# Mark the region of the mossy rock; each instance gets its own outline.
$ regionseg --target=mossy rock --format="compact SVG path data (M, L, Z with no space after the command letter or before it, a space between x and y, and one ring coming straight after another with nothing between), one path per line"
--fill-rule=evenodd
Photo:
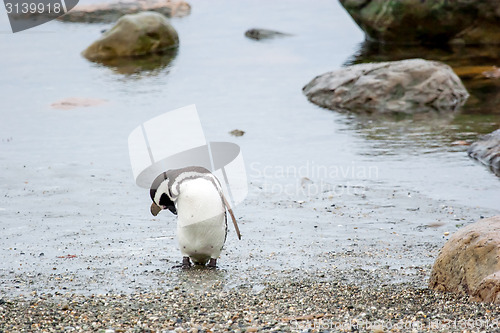
M500 3L496 0L472 1L426 0L340 0L340 2L364 32L368 40L384 43L405 44L440 44L444 42L471 44L500 44L500 26L498 22L500 18Z
M117 57L124 57L137 56L161 52L178 46L179 40L177 32L170 24L168 20L164 15L154 12L147 11L141 13L126 15L120 18L114 26L82 52L83 56L92 61L101 61L111 59Z

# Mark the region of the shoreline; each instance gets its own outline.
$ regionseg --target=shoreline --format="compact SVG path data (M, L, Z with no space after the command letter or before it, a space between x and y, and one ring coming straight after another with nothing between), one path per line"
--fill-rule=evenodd
M182 284L175 288L135 294L97 295L86 296L70 294L62 295L35 294L31 298L17 297L9 299L2 298L0 302L0 332L34 331L109 332L207 332L215 331L250 332L262 331L309 332L436 332L477 331L500 332L500 311L497 305L470 302L466 296L435 292L425 288L418 288L404 284L394 284L381 287L363 287L331 281L313 281L307 278L302 280L282 280L265 284L262 289L256 290L251 286L239 286L226 291L220 283L197 291Z

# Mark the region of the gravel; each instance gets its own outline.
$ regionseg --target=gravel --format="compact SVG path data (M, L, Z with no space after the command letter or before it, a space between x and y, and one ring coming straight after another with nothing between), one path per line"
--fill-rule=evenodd
M184 282L173 288L142 293L94 295L37 293L0 299L0 332L90 332L218 332L222 331L243 332L271 331L292 332L474 332L500 332L498 325L500 310L496 305L470 302L467 296L440 293L406 284L392 284L379 287L337 282L317 276L313 277L284 279L263 284L258 288L254 285L242 285L228 289L221 279L208 285ZM214 273L207 269L195 269L198 279ZM181 274L191 274L188 270Z

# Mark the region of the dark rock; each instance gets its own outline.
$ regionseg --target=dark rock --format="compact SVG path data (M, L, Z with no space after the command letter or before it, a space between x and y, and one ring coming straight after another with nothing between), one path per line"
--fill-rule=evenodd
M70 22L101 23L111 23L116 21L123 15L138 13L144 11L154 11L169 17L182 17L189 14L191 10L190 5L183 1L172 1L158 0L138 1L126 0L124 1L97 4L79 5L65 15L59 18L60 20Z
M274 38L278 37L282 37L291 36L290 34L280 32L271 30L252 28L254 29L250 29L245 32L245 36L251 39L257 40Z
M469 147L468 151L468 155L472 158L479 160L483 164L490 166L495 173L500 176L500 129L493 132L482 137L479 141L475 142Z
M431 272L429 287L436 290L471 295L474 300L478 301L500 303L500 215L481 220L460 229L450 237L439 253Z
M420 59L411 59L401 61L361 64L350 66L318 76L303 88L303 92L311 102L323 107L336 110L346 110L358 112L397 113L413 113L433 111L447 111L454 110L463 104L468 97L468 93L458 77L449 66L439 62Z
M113 28L103 34L101 37L82 52L83 56L92 61L99 61L121 57L138 56L165 51L177 47L179 42L178 34L168 21L164 15L154 12L142 12L137 14L126 15L120 18Z
M493 0L476 1L462 0L451 1L447 0L439 0L433 1L417 0L340 0L340 2L364 32L368 40L384 43L411 44L437 44L445 42L460 44L500 44L500 26L498 22L500 18L500 2Z

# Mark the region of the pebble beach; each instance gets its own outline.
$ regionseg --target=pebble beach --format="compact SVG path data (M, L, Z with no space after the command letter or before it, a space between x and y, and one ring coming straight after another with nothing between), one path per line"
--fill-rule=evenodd
M246 285L226 291L215 284L203 290L192 291L182 285L169 290L127 295L94 295L88 296L60 294L56 295L48 294L33 295L29 299L22 297L0 301L0 331L5 332L248 332L500 332L498 306L470 302L467 298L404 285L367 288L334 282L309 280L289 280L266 284L259 292Z

